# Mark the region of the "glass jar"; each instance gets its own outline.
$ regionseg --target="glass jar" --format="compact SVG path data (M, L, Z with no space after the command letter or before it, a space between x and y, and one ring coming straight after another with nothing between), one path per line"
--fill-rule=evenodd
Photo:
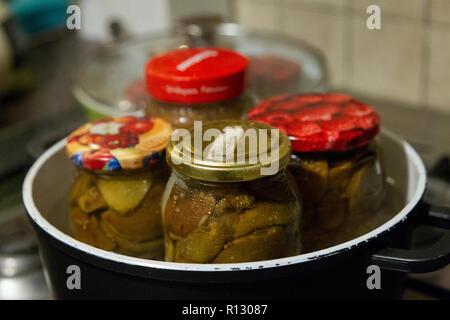
M285 169L290 157L290 144L286 135L263 124L242 121L214 121L203 124L203 130L217 129L214 141L210 150L222 150L223 145L227 146L225 155L204 154L208 144L203 142L201 146L194 146L194 129L190 129L188 137L180 145L176 140L169 143L166 156L169 166L173 169L162 199L163 223L166 261L193 263L234 263L272 259L295 255L301 252L299 225L301 210L301 200L291 175ZM274 132L270 140L278 145L268 143L265 148L261 139L256 133L245 146L245 135L249 132L270 132L271 128ZM193 160L197 149L203 157ZM258 152L248 146L252 144L260 146ZM260 169L272 167L270 172ZM265 155L269 155L267 162L263 161ZM225 161L222 159L233 159L237 161ZM191 160L183 158L186 154ZM242 155L242 162L237 160Z
M364 227L366 221L378 212L382 205L384 196L384 173L381 163L380 151L374 138L379 131L379 114L370 107L348 96L339 94L312 94L310 95L286 95L275 97L265 101L250 111L249 119L273 125L289 135L293 151L289 168L296 180L303 199L302 238L305 251L314 251L344 242L371 231Z
M159 118L148 119L131 116L123 116L95 121L84 125L69 135L66 149L68 157L78 166L69 197L69 213L74 238L101 249L137 257L152 259L164 259L164 248L161 221L160 199L170 172L164 160L165 149L172 131L170 124Z
M256 101L251 93L245 91L245 75L248 64L248 59L241 55L231 50L215 48L185 48L166 53L150 60L146 66L147 91L150 95L147 100L146 114L150 116L162 117L170 122L176 128L188 128L192 126L194 120L210 120L243 119L250 108L254 106Z

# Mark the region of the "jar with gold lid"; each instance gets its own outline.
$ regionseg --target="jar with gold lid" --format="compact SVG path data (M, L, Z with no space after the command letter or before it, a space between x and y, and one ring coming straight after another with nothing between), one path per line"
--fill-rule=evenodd
M251 121L236 120L206 122L203 126L195 124L190 130L180 128L174 132L172 141L168 145L166 158L172 172L162 199L163 222L166 256L167 261L194 263L231 263L266 260L295 255L301 252L299 225L301 210L301 203L295 183L285 168L290 158L290 142L285 134L269 126Z
M383 202L384 194L384 175L379 148L374 138L379 131L380 117L374 109L346 95L338 94L311 94L307 95L283 95L270 98L249 111L248 118L277 127L288 135L291 141L293 153L289 168L296 180L303 199L302 237L305 251L313 251L341 243L371 231L365 227L365 222L378 212Z
M231 50L219 48L184 48L169 52L153 58L146 64L146 84L149 95L146 101L146 115L151 116L162 117L170 122L174 128L190 128L195 120L207 121L211 120L244 119L248 110L256 104L255 98L246 88L246 72L248 65L248 59L238 53Z
M160 199L170 171L164 160L165 149L172 131L170 124L161 118L147 118L131 116L112 117L88 123L71 133L67 139L66 154L76 164L77 172L73 182L69 198L69 212L73 235L78 240L98 248L127 255L151 259L163 259L164 251L161 222Z

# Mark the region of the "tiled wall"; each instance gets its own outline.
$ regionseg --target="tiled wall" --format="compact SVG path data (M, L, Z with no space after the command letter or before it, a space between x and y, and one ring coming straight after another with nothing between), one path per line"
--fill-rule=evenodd
M251 28L261 28L285 33L294 37L304 39L322 49L328 61L331 85L337 90L352 90L359 93L398 101L417 108L432 108L450 113L450 0L232 0L236 21ZM366 8L371 4L378 4L381 9L381 30L369 30L366 26L367 13Z

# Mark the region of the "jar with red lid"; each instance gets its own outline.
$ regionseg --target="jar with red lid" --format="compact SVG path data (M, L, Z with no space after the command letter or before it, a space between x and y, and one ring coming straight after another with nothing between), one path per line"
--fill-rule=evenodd
M245 88L246 83L245 79L248 62L247 58L231 50L216 48L185 48L169 52L151 59L146 66L146 83L149 96L146 103L146 115L151 116L162 117L170 122L176 128L188 128L192 126L194 120L231 120L244 119L249 109L255 105L255 98Z
M68 156L75 164L77 169L69 196L69 217L71 224L73 238L101 249L138 257L152 259L164 259L164 247L161 223L160 199L170 171L164 160L166 146L172 133L171 125L163 119L128 116L108 118L88 123L71 133L67 139L66 152Z
M307 95L282 95L268 99L251 110L248 115L249 119L269 124L285 132L290 138L293 151L289 168L296 180L303 199L302 238L305 251L314 251L344 242L368 232L373 226L367 223L379 210L382 205L384 196L384 175L379 147L374 139L379 131L380 118L378 113L369 106L346 95L338 94L311 94Z

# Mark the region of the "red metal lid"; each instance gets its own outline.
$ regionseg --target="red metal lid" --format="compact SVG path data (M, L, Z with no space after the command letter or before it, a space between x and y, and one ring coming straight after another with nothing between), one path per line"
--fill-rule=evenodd
M107 118L85 124L71 133L67 139L66 152L69 158L77 165L81 167L93 170L112 171L124 169L137 169L152 165L163 158L166 146L169 141L172 130L171 125L161 118L150 118L130 116L119 116L121 117Z
M215 48L187 48L169 52L154 58L149 61L146 66L147 91L157 100L184 103L199 103L223 100L238 96L243 93L245 86L245 71L248 65L248 59L241 55L231 50Z
M282 95L270 98L252 109L248 114L249 119L265 123L278 128L289 136L292 144L292 150L300 152L327 151L340 151L352 149L369 143L379 131L380 118L378 112L366 105L346 95L338 94L317 94L299 95Z

